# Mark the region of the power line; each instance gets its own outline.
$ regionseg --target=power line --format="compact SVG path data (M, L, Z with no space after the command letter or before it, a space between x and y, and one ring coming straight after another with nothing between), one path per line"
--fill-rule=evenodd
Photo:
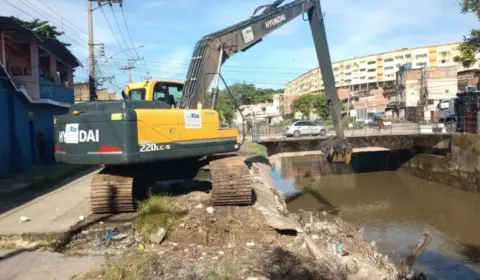
M122 32L117 20L115 13L113 9L113 6L110 4L111 11L114 18L114 20L119 31L121 37L126 47L127 50L129 48L124 36L123 37L123 32ZM129 50L128 52L130 52Z
M100 6L100 9L108 26L109 29L118 45L119 45L120 49L124 50L123 49L117 37L114 32L112 27L111 26L109 21L103 9L103 6ZM127 58L129 56L125 53L123 53L126 55Z
M131 44L132 44L132 48L133 48L137 56L138 59L139 57L138 53L134 45L134 43L131 36L131 33L130 33L126 18L124 14L123 6L121 4L120 7L122 14L123 19L127 32L128 36L129 36ZM145 68L146 68L147 74L147 79L149 79L149 70L147 65L145 61L146 60L143 60Z
M20 8L13 4L7 0L3 0L7 3L16 9L33 19L34 19L38 18L31 15L31 14ZM68 35L67 34L63 34L63 36L65 36L69 38L73 41L78 43L78 41L77 41ZM87 48L87 47L81 44L79 45L83 47L83 48ZM22 3L28 7L30 7L29 6L25 4L25 3L21 1Z
M39 2L49 10L55 14L53 15L55 15L59 16L63 24L64 21L66 23L64 24L71 26L71 28L75 28L76 29L82 33L87 37L88 37L88 33L86 31L72 23L66 19L62 16L60 15L48 5L43 2L43 0L35 0ZM98 41L97 41L97 43L102 43Z

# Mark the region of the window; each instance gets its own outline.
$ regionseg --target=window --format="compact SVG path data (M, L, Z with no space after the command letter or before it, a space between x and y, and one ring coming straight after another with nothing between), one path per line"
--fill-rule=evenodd
M388 58L384 59L384 62L392 62L393 60L393 58Z
M396 56L395 59L399 60L404 58L404 56L402 55L398 55L400 56Z
M364 68L359 70L361 71L359 72L365 72L367 70Z
M368 69L368 72L374 72L377 70L373 68L370 69Z
M427 57L427 54L418 54L417 53L416 58L423 58Z
M445 56L450 54L450 51L444 51L440 52L440 55Z
M141 88L139 89L134 89L130 90L128 95L129 95L130 100L145 100L145 89Z
M336 67L332 69L335 71L338 71L339 69L340 68Z
M344 74L346 75L344 76L349 76L353 73L350 72L348 72Z
M347 70L351 68L351 65L346 65L345 68Z
M383 68L386 70L390 70L394 68L393 66L388 66Z
M371 76L367 78L369 79L367 80L373 80L377 77L373 76Z
M365 79L367 77L365 76L361 76L360 79Z
M426 66L428 64L425 62L420 62L416 63L416 65L422 67L422 66Z
M411 54L405 54L405 56L403 57L407 58L411 58Z
M376 61L375 61L368 61L368 63L366 64L371 65L376 63Z
M167 103L169 105L175 105L175 100L178 100L181 96L182 91L183 89L183 85L179 84L166 83L162 82L157 82L154 87L153 97L154 101L163 101Z
M345 79L345 83L350 83L351 81L351 79L347 79L346 81Z

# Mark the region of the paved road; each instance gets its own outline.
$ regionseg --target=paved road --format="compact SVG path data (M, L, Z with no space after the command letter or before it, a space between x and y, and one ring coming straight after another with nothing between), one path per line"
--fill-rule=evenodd
M0 250L0 279L5 280L67 280L77 274L85 273L93 269L100 268L105 261L105 256L67 257L59 253L44 251L39 251L31 252L15 249L13 250Z
M91 176L99 171L95 171L80 178L36 199L0 215L0 235L13 235L25 233L30 233L34 234L43 233L62 233L67 231L74 225L79 222L79 216L83 216L87 217L90 213L89 198L89 183ZM30 218L30 222L20 223L18 222L22 216Z

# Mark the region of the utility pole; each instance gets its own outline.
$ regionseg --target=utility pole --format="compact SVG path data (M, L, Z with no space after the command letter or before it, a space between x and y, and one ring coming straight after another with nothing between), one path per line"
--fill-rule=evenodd
M127 61L127 65L123 67L119 68L119 70L128 70L129 82L132 82L131 74L131 70L136 68L133 64L138 61L143 60L143 56L142 58L128 58Z
M88 8L87 7L88 13L88 39L89 61L89 89L90 101L94 101L97 100L96 87L95 62L94 50L95 44L94 44L93 21L93 11L105 5L114 3L123 4L123 0L87 0ZM94 8L92 6L92 2L98 2L98 7Z

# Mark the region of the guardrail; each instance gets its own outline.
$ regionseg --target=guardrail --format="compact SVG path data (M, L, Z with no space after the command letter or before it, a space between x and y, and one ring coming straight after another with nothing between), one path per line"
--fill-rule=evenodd
M383 127L379 128L378 124L368 125L361 127L351 125L350 127L344 128L344 134L346 137L365 136L392 135L401 135L424 134L441 133L445 134L457 133L480 134L480 128L478 124L478 117L457 117L435 123L431 122L416 123L410 122L396 123L385 121ZM258 136L251 132L255 129L251 128L246 133L248 141L258 141L271 139L294 138L291 136L287 136L283 134L284 128L287 126L273 125L267 125L263 124L258 127ZM298 138L313 137L320 139L336 135L333 126L326 126L327 132L325 136L314 136L307 134L301 134ZM242 134L242 127L237 127L240 131Z

